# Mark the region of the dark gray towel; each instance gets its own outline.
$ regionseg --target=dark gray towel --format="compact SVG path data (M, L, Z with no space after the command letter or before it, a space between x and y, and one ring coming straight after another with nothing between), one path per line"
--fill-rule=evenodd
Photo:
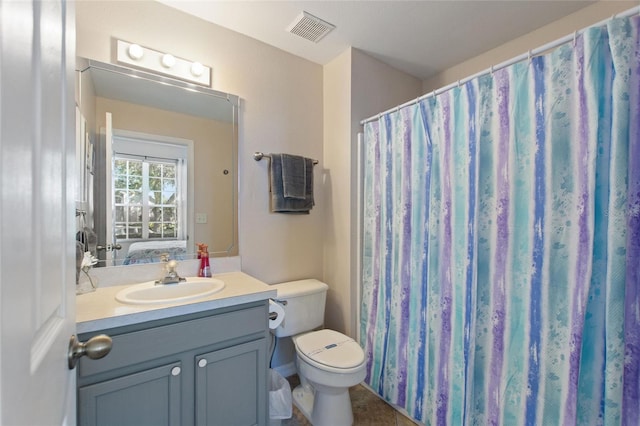
M313 186L313 160L308 158L304 158L305 180L305 194L304 198L288 198L284 196L282 154L271 154L271 158L269 170L270 184L270 199L272 212L289 213L308 214L311 209L314 205Z
M280 156L281 160L282 168L283 194L284 198L305 199L306 197L306 162L304 157L300 156L285 154L275 154Z

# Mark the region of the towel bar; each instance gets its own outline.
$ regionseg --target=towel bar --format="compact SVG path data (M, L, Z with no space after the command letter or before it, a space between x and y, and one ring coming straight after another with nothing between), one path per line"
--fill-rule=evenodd
M270 159L271 157L270 155L262 153L263 152L254 152L253 156L255 161L259 161L263 158L265 158L265 157ZM315 160L314 158L313 163L314 165L318 164L318 160Z

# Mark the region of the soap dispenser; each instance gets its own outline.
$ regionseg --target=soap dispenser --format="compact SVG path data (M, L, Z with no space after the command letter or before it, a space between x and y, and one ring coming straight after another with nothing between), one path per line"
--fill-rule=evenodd
M197 276L199 277L203 277L203 265L202 256L204 243L197 243L197 258L199 266L198 267L198 272Z

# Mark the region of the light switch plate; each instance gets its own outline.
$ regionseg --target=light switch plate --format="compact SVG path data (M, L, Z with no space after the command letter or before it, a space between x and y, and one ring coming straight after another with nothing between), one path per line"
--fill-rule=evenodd
M196 213L196 223L199 224L206 224L207 222L207 214L205 213Z

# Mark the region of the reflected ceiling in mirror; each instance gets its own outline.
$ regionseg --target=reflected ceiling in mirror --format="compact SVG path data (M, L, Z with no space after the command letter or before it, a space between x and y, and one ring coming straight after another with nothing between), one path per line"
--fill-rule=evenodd
M87 218L77 226L92 228L97 235L96 254L106 266L158 262L163 247L171 247L172 241L182 248L166 250L179 259L194 258L196 243L208 244L210 256L238 255L237 233L237 125L239 98L233 95L142 71L86 59L78 58L78 94L80 128L78 145L84 149L79 162L82 170L86 170L79 183L81 205L87 205ZM129 139L153 140L162 145L182 142L191 149L186 169L190 172L182 184L187 190L184 197L172 197L181 200L181 206L159 208L158 199L144 194L123 202L122 191L116 178L121 171L109 157L130 158L130 153L115 152L106 138L110 134L121 140L112 146L123 147ZM173 211L182 211L181 222L171 223L162 220L174 216ZM137 207L130 202L134 198L148 200L151 205ZM144 161L154 156L141 153L139 143L136 154ZM127 187L124 194L133 194L135 187ZM109 120L113 129L107 132ZM163 227L165 235L156 231ZM123 228L134 231L122 233ZM136 252L129 252L133 245Z

